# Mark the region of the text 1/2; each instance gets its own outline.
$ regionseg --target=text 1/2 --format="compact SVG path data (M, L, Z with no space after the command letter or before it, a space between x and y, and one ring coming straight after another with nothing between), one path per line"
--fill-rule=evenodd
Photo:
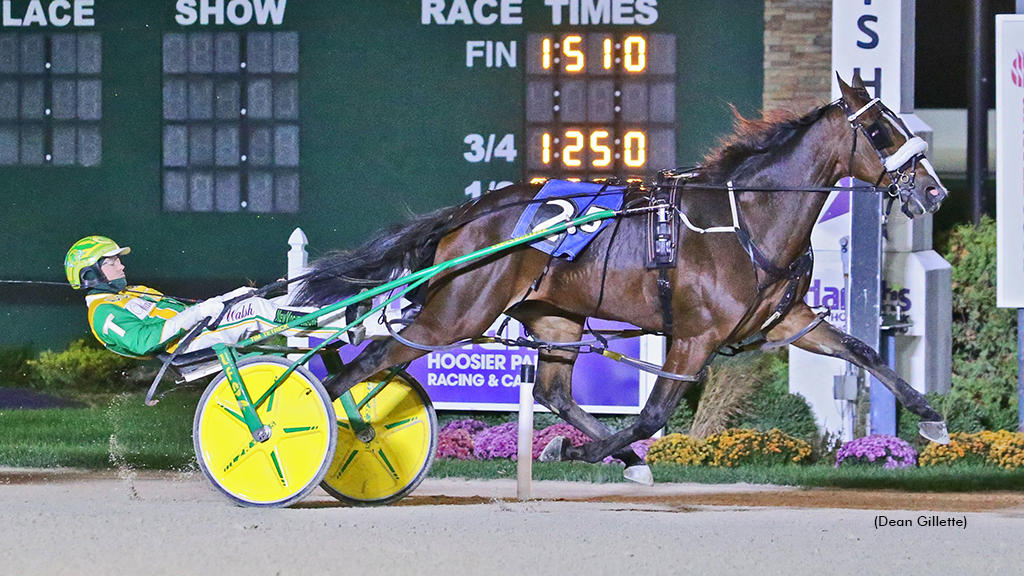
M475 134L465 136L464 143L469 145L470 150L462 155L469 163L491 162L492 158L503 158L508 162L513 162L517 154L513 134L505 134L495 145L498 135L494 134L485 135Z
M472 184L464 189L464 193L471 198L476 198L482 195L483 189L483 183L480 181L474 181ZM486 190L491 191L499 189L512 184L510 181L490 181Z

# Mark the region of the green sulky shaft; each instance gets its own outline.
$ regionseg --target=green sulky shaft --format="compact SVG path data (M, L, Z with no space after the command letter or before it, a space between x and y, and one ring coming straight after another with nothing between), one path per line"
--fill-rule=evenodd
M442 272L460 265L521 245L535 242L547 236L560 233L572 227L578 227L587 223L615 217L619 214L615 210L605 209L517 237L432 266L394 280L372 289L352 296L303 316L299 317L237 344L236 347L244 347L258 342L304 323L318 318L361 301L369 299L397 288L415 283L420 284L419 280L426 280Z

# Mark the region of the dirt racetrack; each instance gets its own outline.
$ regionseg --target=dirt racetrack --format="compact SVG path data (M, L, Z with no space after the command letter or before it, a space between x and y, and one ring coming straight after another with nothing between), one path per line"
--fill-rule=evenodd
M49 574L100 575L139 574L294 575L335 573L438 574L735 574L928 574L1023 573L1024 493L935 494L797 489L746 485L661 484L652 488L623 484L534 482L533 501L516 502L514 481L429 480L401 504L383 508L344 508L320 490L292 509L234 508L198 474L0 470L0 573L7 575ZM880 515L909 525L876 527ZM964 526L940 526L950 519Z

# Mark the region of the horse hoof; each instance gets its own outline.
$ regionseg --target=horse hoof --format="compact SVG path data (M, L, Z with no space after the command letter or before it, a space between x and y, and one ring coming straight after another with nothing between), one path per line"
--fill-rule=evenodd
M943 421L923 421L919 423L919 431L922 436L934 442L942 444L949 444L950 440L945 422Z
M563 446L567 438L560 436L556 436L545 446L538 459L542 462L553 462L562 460Z
M624 471L624 477L633 482L647 486L654 486L654 480L649 466L644 464L627 467Z

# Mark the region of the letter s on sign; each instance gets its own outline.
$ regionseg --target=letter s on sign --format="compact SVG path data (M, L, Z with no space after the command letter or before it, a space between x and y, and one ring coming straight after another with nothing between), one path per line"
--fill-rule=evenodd
M873 49L877 47L879 43L879 37L876 31L869 28L866 23L869 22L877 22L878 20L877 16L864 14L858 20L858 28L871 39L868 43L861 40L857 41L857 47L865 49Z
M178 0L176 4L176 9L178 13L175 17L176 22L181 25L185 26L194 24L197 19L196 4L196 0Z

